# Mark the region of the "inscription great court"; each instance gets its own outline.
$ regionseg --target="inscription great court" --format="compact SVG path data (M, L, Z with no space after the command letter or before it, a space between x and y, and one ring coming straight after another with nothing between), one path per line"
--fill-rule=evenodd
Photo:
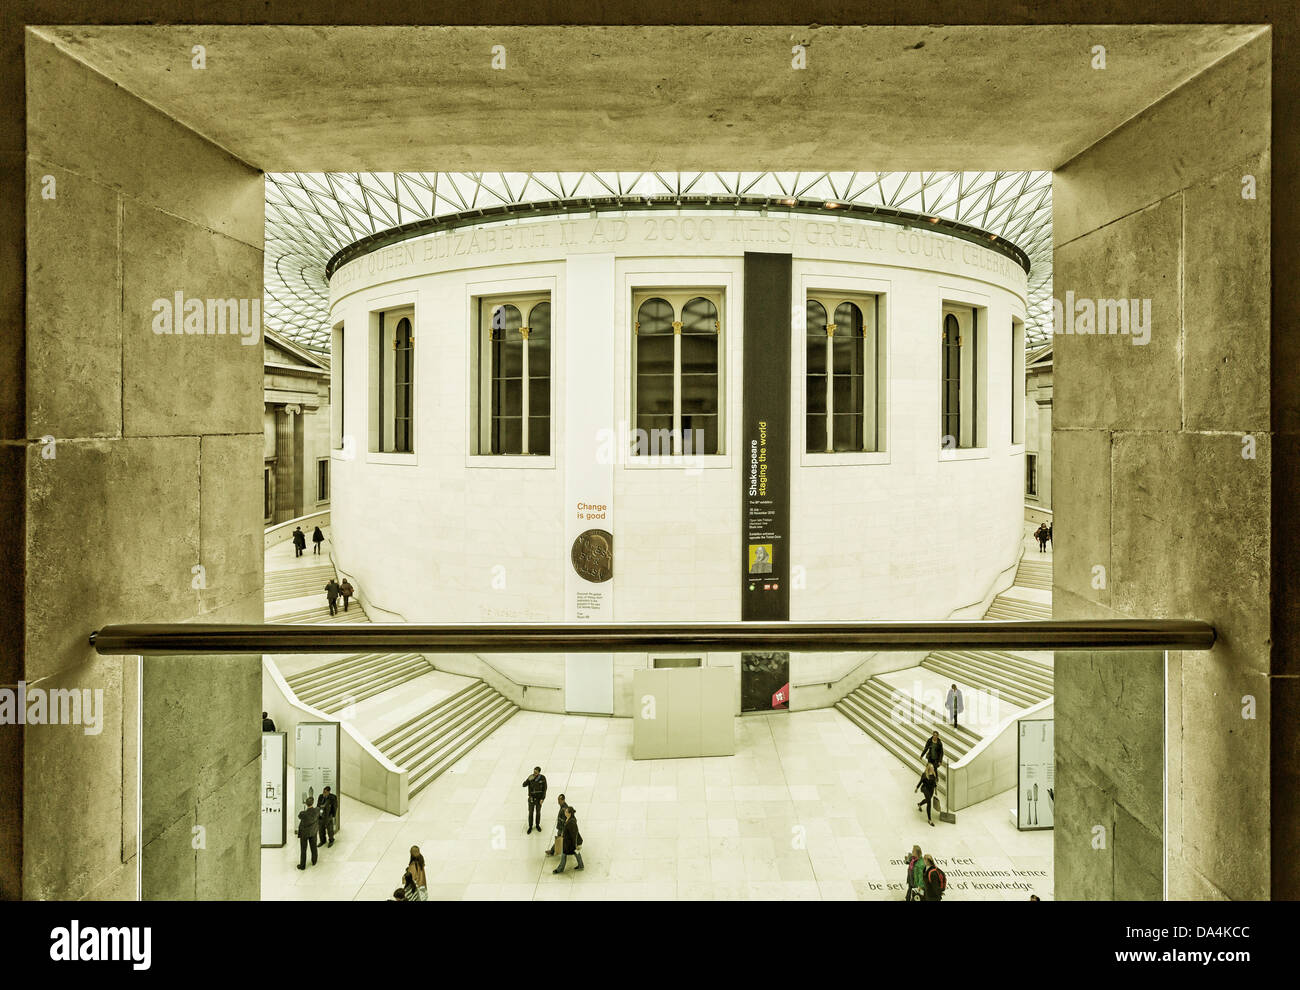
M817 248L848 250L884 264L897 260L910 265L923 259L930 264L972 267L994 278L1008 280L1023 293L1025 274L1012 259L973 243L924 230L853 219L823 220L814 219L676 215L537 221L443 231L373 251L342 266L330 280L333 299L350 290L394 276L422 274L438 262L464 260L472 267L479 258L507 261L551 260L546 257L590 250L612 250L631 241L647 245L648 253L656 254L672 245L769 250Z

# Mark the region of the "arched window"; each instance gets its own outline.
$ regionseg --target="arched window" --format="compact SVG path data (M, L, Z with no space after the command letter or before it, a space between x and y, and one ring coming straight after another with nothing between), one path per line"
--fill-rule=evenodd
M550 454L551 409L550 378L552 327L550 299L543 293L517 293L508 298L480 299L481 324L484 342L479 351L479 422L474 447L476 453L495 455Z
M408 453L412 451L413 418L412 413L413 364L413 327L410 319L404 317L399 320L395 329L394 340L395 364L394 368L393 451Z
M958 318L950 312L944 317L942 339L942 381L941 446L945 449L954 449L961 445L961 350L962 340Z
M634 327L634 401L636 428L633 455L714 454L721 452L720 399L720 295L704 295L687 290L660 290L638 303Z
M805 406L806 452L819 453L878 451L880 447L881 394L879 317L880 297L864 295L853 300L823 292L807 298L805 341Z

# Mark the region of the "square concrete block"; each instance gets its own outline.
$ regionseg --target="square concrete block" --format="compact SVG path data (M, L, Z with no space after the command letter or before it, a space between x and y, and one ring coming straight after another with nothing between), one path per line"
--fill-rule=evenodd
M194 809L202 800L226 787L231 779L260 759L261 659L258 655L146 657L144 662L143 833L146 844L164 831L187 808Z
M1109 795L1090 775L1089 762L1066 742L1067 738L1058 725L1056 749L1056 792L1053 844L1054 866L1054 896L1060 900L1109 900L1114 898L1114 805Z
M118 279L119 196L97 182L42 161L29 158L27 208L27 435L65 437L119 436L121 432L121 362L120 295ZM45 199L45 190L52 190L53 199Z
M263 349L261 345L262 251L163 213L127 201L123 218L123 340L124 431L125 435L260 434L263 428ZM236 300L254 334L231 333L229 319L224 324L225 333L155 333L164 312L172 313L171 329L183 328L184 311L192 300L202 300L203 328L222 329L214 317L226 314L220 306L207 307L206 300ZM175 312L178 292L182 301L180 319Z
M1110 429L1179 429L1181 425L1180 385L1182 204L1180 197L1172 197L1055 249L1052 290L1066 314L1053 339L1054 372L1053 423L1055 430L1077 428ZM1099 329L1104 317L1108 327L1119 318L1108 302L1117 300L1129 315L1129 334L1066 333L1071 302L1075 309L1074 328L1081 327L1083 300L1093 305L1092 330ZM1134 315L1144 322L1143 336L1132 335Z
M95 658L87 663L44 679L32 687L45 691L81 691L82 724L49 724L2 727L5 733L23 733L23 773L24 897L28 899L78 899L113 875L122 864L123 771L122 750L122 657ZM85 692L90 690L93 709L100 716L97 733L85 707Z
M1137 820L1120 805L1116 805L1114 831L1112 838L1114 849L1114 898L1120 900L1160 901L1163 897L1163 847L1159 822L1153 828Z
M261 849L260 755L259 759L240 770L223 785L201 800L197 812L197 823L204 827L204 845L196 851L195 898L205 900L256 900L260 898Z
M28 153L131 195L133 199L242 241L260 250L263 244L264 183L260 173L75 59L29 30L26 35ZM178 52L177 70L191 71L186 53Z
M255 617L248 621L261 621L264 557L261 485L257 483L263 464L261 434L229 436L206 436L201 439L200 457L201 505L200 534L200 562L205 569L205 588L200 592L201 608L205 615L256 594L258 605Z
M1182 849L1182 858L1232 899L1268 898L1270 818L1270 683L1265 673L1235 667L1217 650L1206 653L1186 653L1183 658ZM1253 718L1243 718L1247 697L1253 699Z
M1079 652L1065 651L1058 653L1055 669L1055 712L1058 739L1068 739L1073 750L1086 755L1091 767L1090 775L1115 801L1148 826L1159 830L1163 819L1164 737L1164 676L1163 653L1152 651Z
M67 441L56 444L53 458L43 458L40 445L27 448L26 676L29 681L84 664L91 653L89 632L107 623L179 621L197 614L198 594L192 587L192 568L199 560L199 442L197 438L152 438L136 440Z
M1101 430L1058 430L1053 431L1054 548L1052 577L1053 587L1107 606L1110 602L1109 575L1111 567L1111 435ZM1065 616L1054 607L1054 615Z
M1269 155L1248 160L1184 192L1185 216L1184 274L1184 404L1186 428L1198 430L1266 431L1270 430L1270 266ZM1243 175L1255 177L1257 199L1243 199Z
M1124 434L1115 434L1112 463L1113 521L1111 600L1113 607L1131 616L1198 619L1212 622L1221 636L1214 653L1229 650L1235 664L1266 673L1270 664L1270 449L1267 435L1258 436L1253 458L1244 458L1241 437L1228 434Z
M197 811L192 807L177 809L177 816L159 829L156 836L145 842L142 848L142 883L144 900L195 900L198 851L193 848Z
M1101 140L1053 174L1054 240L1061 245L1221 172L1236 163L1268 148L1270 141L1271 43L1267 33L1262 33Z

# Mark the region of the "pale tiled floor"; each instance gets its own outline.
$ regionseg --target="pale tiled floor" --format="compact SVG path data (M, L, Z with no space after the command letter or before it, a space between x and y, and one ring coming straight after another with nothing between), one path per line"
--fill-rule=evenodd
M951 899L1027 899L1030 889L961 890L962 870L1001 872L992 882L1025 883L1043 898L1051 897L1052 832L1017 832L1010 818L1013 791L958 814L958 824L929 827L915 807L915 776L833 709L736 718L736 757L633 762L630 757L632 720L521 712L417 797L403 819L344 798L342 830L334 847L322 850L319 865L298 872L296 838L284 849L263 849L262 892L265 899L387 899L399 884L412 843L420 846L427 860L430 899L540 900L605 899L901 899L901 866L892 863L916 842L948 865ZM542 765L550 784L545 822L553 824L557 793L564 792L580 814L586 871L552 875L555 860L542 855L550 833L526 835L524 778L535 764ZM1010 876L1011 871L1045 871L1045 877Z

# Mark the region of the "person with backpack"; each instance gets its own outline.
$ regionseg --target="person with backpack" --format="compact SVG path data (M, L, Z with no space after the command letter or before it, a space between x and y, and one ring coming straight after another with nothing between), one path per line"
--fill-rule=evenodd
M914 872L917 864L923 856L920 845L913 845L911 852L905 857L906 871L905 883L906 889L905 901L910 902L917 899L917 895Z
M925 886L925 873L926 865L919 846L913 846L915 857L911 865L909 887L910 899L920 901L923 897Z
M924 857L924 894L922 899L926 901L940 901L946 891L946 874L936 865L932 856L927 853Z
M925 770L922 774L914 791L920 790L923 795L923 800L917 804L918 811L924 806L930 826L934 827L931 811L938 780L934 765L927 764Z
M293 544L295 548L295 557L301 557L305 548L306 542L306 538L300 527L295 527L292 537Z
M345 612L347 612L350 598L354 595L354 588L345 577L340 586L340 593L343 599L343 607Z

